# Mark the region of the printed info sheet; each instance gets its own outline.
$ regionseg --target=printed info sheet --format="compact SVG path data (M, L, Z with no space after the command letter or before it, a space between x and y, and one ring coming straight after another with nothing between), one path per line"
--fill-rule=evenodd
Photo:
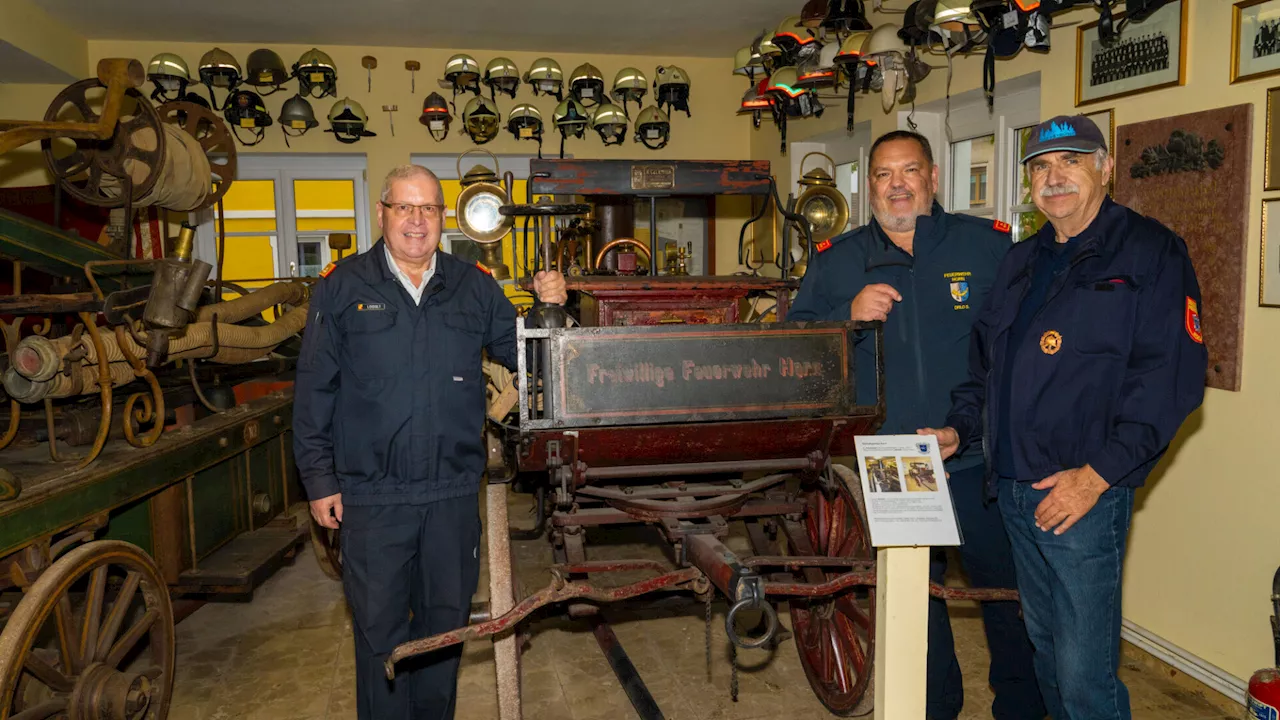
M872 543L875 547L896 546L953 546L961 544L954 508L936 437L916 435L878 435L855 437L860 478L867 512Z

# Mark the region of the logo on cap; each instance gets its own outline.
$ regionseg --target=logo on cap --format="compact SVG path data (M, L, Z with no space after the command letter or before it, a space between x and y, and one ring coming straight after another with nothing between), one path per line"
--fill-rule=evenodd
M1041 142L1067 137L1074 137L1078 134L1076 130L1071 124L1063 123L1051 122L1049 127L1041 130L1039 138Z

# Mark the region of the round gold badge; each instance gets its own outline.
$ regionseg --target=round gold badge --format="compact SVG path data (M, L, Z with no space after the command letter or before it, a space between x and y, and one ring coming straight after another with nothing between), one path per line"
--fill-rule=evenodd
M1049 330L1044 333L1040 340L1040 347L1043 352L1048 355L1056 354L1061 349L1062 343L1062 338L1061 334L1053 330Z

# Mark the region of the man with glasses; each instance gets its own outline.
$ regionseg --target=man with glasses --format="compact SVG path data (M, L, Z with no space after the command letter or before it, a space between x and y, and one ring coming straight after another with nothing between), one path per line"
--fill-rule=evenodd
M295 386L294 445L297 466L317 524L341 531L344 587L353 620L357 685L357 716L362 720L452 719L461 646L435 652L401 668L394 681L387 681L382 664L396 644L466 626L479 572L478 550L481 532L477 498L486 457L482 434L487 404L481 351L514 371L517 365L516 312L498 284L483 268L438 251L445 215L441 183L422 166L404 165L389 172L382 189L377 221L383 237L371 250L325 267L314 290ZM567 299L564 278L556 271L543 271L534 278L534 290L541 302L560 304Z

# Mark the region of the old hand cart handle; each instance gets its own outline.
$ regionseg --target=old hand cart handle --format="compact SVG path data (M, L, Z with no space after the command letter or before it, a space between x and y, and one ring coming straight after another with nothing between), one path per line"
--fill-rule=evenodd
M726 633L731 641L737 646L744 649L756 649L764 646L772 640L778 629L779 625L777 615L772 605L765 599L754 594L748 594L731 606L725 618ZM753 607L759 609L763 615L766 622L766 629L764 633L756 637L740 636L735 628L735 620L737 613L744 609Z

